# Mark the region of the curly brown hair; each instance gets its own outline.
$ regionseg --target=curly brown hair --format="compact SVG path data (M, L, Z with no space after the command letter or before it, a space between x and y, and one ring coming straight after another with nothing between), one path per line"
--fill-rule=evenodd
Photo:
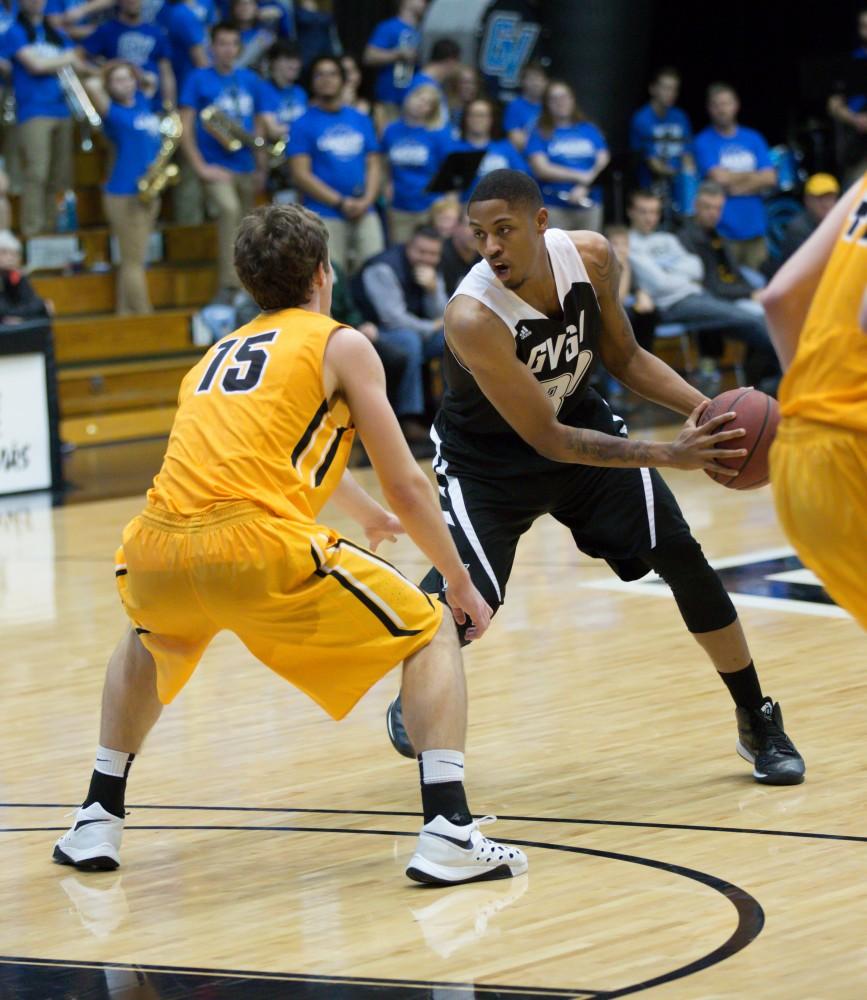
M320 264L328 268L328 233L320 217L297 204L273 204L260 207L242 220L234 243L234 263L239 278L258 306L265 311L281 310L300 306L309 301L313 293L313 279Z

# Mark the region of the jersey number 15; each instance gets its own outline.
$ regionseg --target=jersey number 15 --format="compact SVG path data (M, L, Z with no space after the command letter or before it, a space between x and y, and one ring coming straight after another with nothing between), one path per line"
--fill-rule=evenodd
M269 358L268 350L264 345L272 343L279 332L275 330L241 339L231 339L223 341L218 345L215 355L196 389L196 395L210 392L218 374L228 359L233 363L224 370L220 385L221 390L228 394L253 392L259 385L265 372Z

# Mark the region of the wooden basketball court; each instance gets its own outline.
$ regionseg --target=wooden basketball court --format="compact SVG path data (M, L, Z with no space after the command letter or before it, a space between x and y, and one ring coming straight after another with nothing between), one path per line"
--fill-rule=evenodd
M53 509L44 498L11 498L0 503L0 654L2 658L0 865L0 998L430 998L620 997L861 1000L867 993L867 682L864 635L799 567L776 524L769 490L740 494L720 488L700 473L666 474L698 538L736 596L765 689L782 703L789 732L808 763L806 784L784 788L760 787L735 753L734 706L712 668L686 632L665 587L651 582L620 586L607 569L576 552L566 530L550 519L537 524L521 545L505 605L485 639L466 653L471 715L466 777L473 809L501 817L491 835L526 847L530 874L514 880L430 891L402 876L419 825L418 768L393 754L382 718L399 678L391 674L339 725L254 660L231 634L218 637L189 686L164 715L131 772L123 867L116 873L86 875L51 863L51 848L85 791L94 755L103 666L125 623L115 590L112 559L122 526L142 505L141 494ZM404 539L386 553L410 576L420 578L427 565Z

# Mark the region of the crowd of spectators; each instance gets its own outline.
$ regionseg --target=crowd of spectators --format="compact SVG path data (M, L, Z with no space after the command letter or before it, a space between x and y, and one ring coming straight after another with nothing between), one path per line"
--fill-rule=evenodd
M177 109L184 132L176 158L180 178L171 196L174 222L193 225L209 218L217 222L218 303L233 304L240 290L231 255L236 224L258 198L297 199L320 215L328 228L340 299L334 315L360 327L382 353L395 406L409 440L421 442L430 391L424 376L429 361L442 352L443 308L461 278L479 257L463 209L478 178L501 166L526 171L538 179L553 227L606 231L624 265L624 294L640 343L652 348L655 323L681 323L698 331L703 372L713 371L724 338L746 344L745 377L772 390L779 373L754 291L827 214L841 188L834 176L818 173L805 184L803 213L791 223L774 258L769 258L766 197L776 189L777 175L766 138L742 122L738 95L729 83L713 83L706 92L707 125L695 134L688 115L678 105L681 81L675 67L659 69L649 84L648 101L632 115L629 132L632 187L628 200L628 227L605 216L606 170L612 160L603 123L590 120L573 88L536 61L524 65L518 90L505 105L487 92L477 67L465 65L453 39L438 39L423 63L420 57L426 0L397 0L395 16L377 25L357 58L344 52L329 13L310 0L9 0L0 8L0 70L9 79L3 120L14 97L16 127L3 129L6 171L21 194L19 233L24 239L53 230L59 198L72 188L73 127L61 77L71 69L83 81L113 155L103 189L105 215L118 244L117 311L149 312L145 261L160 202L140 199L137 186L163 144L165 116ZM867 95L839 92L829 99L829 112L848 135L852 169L863 169ZM481 153L478 168L457 191L432 191L430 185L451 153ZM859 46L852 59L867 59L867 10L858 20ZM7 174L0 174L0 228L8 227ZM373 76L372 101L363 96L362 67Z

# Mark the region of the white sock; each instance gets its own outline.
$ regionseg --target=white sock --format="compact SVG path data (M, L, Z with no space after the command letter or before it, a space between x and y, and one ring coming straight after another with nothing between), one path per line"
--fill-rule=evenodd
M457 781L464 782L464 753L455 750L443 749L424 750L420 756L421 779L423 784L434 784Z
M128 766L135 755L129 753L108 749L100 745L97 750L94 768L97 772L110 776L122 778L126 776Z

